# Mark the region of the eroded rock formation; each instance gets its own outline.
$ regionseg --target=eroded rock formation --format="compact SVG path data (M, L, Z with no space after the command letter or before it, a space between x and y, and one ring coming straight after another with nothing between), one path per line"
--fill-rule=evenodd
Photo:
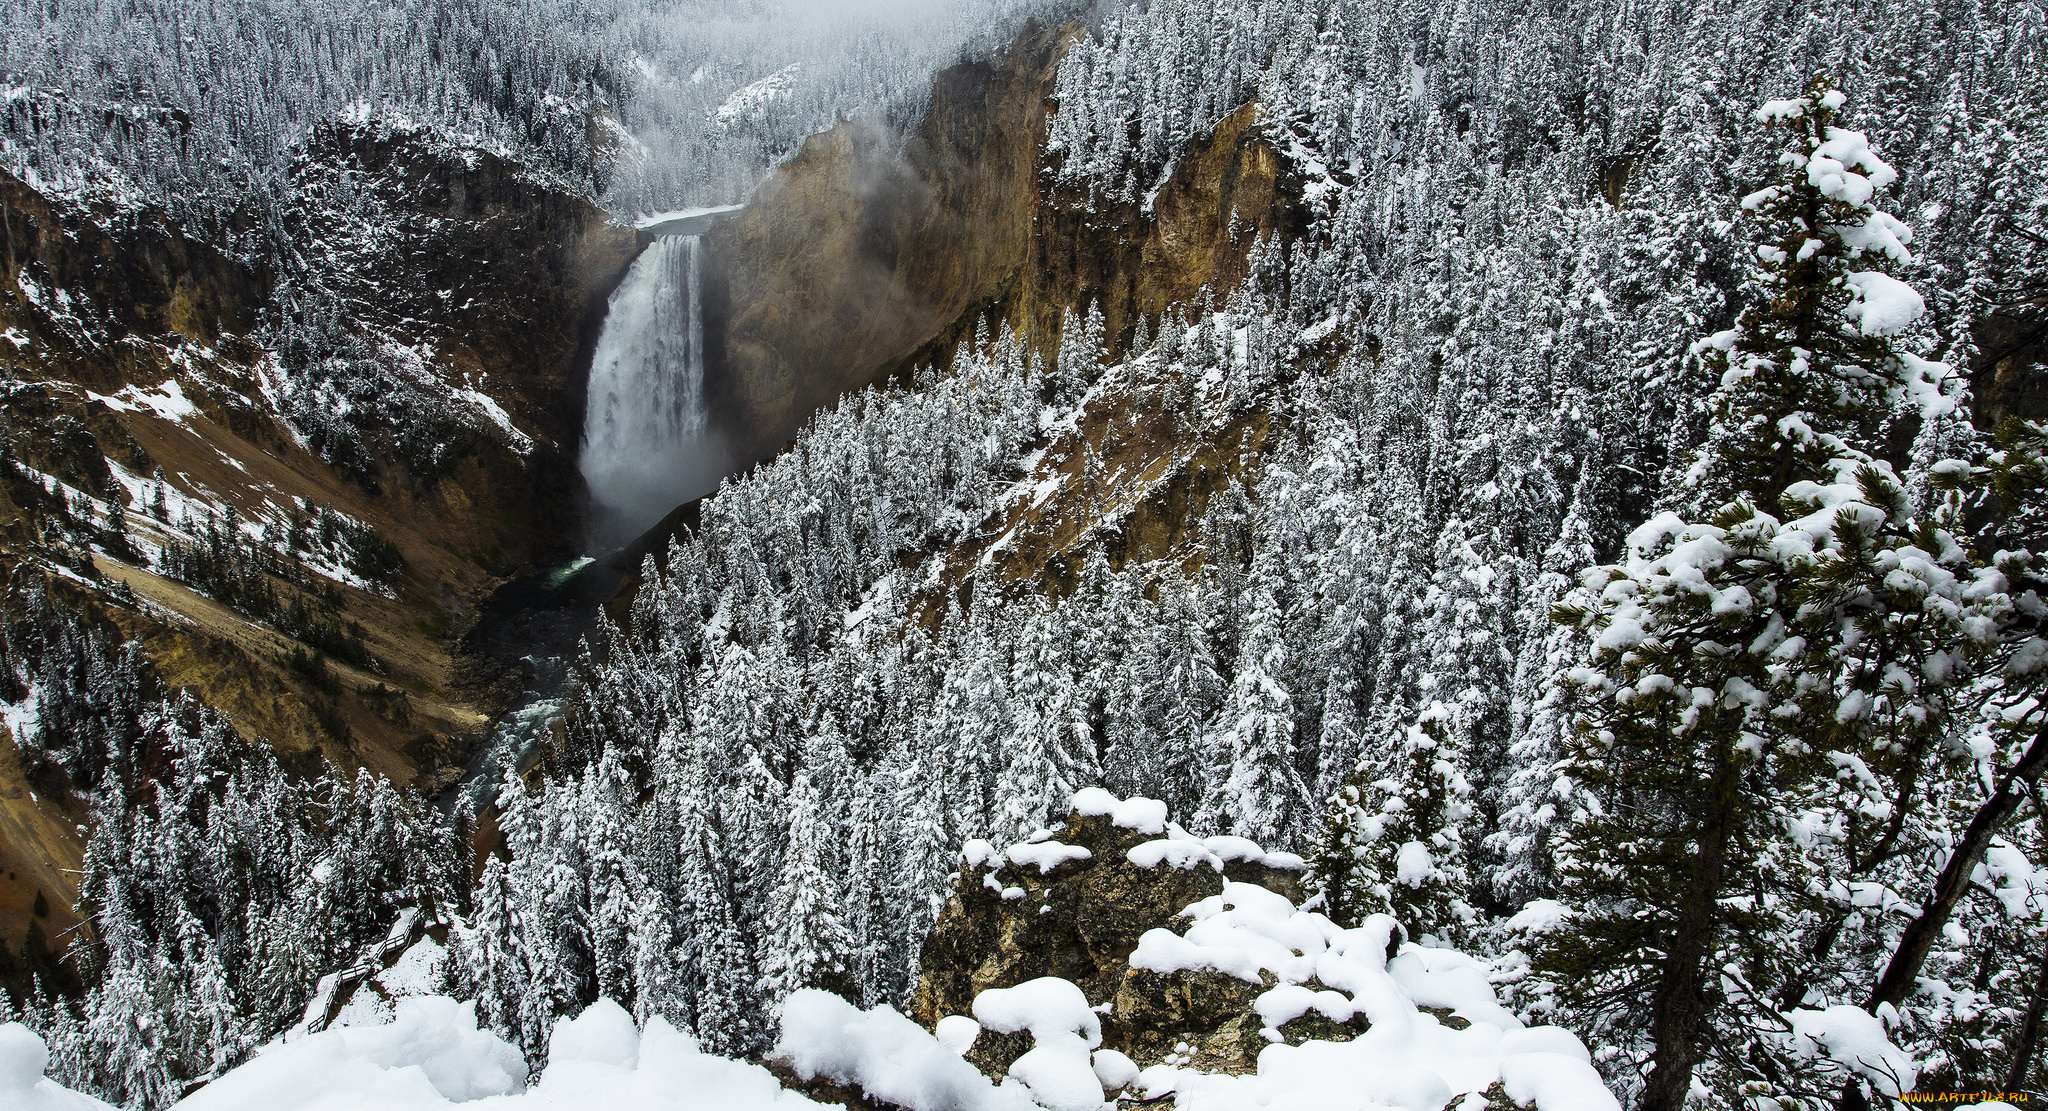
M971 1015L976 994L1050 976L1070 980L1103 1015L1103 1045L1148 1066L1175 1054L1208 1071L1248 1072L1266 1041L1252 1002L1277 980L1268 973L1261 984L1216 971L1157 972L1131 966L1131 956L1147 930L1186 930L1185 910L1203 899L1223 895L1226 881L1257 885L1298 903L1302 873L1285 857L1268 857L1242 838L1210 839L1212 848L1185 868L1165 859L1143 868L1131 859L1131 849L1161 840L1167 829L1121 826L1108 814L1077 813L1036 843L1055 849L1040 859L1014 851L1005 857L984 843L969 844L967 862L920 954L920 975L909 1005L909 1015L929 1027L948 1015ZM999 1077L1033 1044L1029 1035L983 1032L966 1058L992 1077ZM1176 830L1181 845L1202 846ZM1087 850L1087 856L1074 859L1068 848Z
M1183 152L1146 203L1071 196L1054 186L1044 147L1057 67L1077 29L1070 26L1029 28L1001 58L963 63L936 76L928 115L907 139L869 120L849 121L810 139L734 219L721 221L707 237L712 399L741 459L767 453L836 396L916 362L945 362L984 318L1004 319L1050 350L1066 311L1092 305L1102 310L1111 337L1127 337L1138 318L1222 296L1244 277L1255 244L1301 231L1300 177L1269 139L1253 103L1245 106Z
M583 421L585 380L607 299L640 248L636 234L565 184L490 151L454 145L431 133L329 123L317 128L293 168L294 191L304 200L287 217L291 236L309 256L305 261L368 322L428 351L427 370L451 391L475 391L504 413L530 444L516 443L489 426L467 435L447 472L420 483L393 466L377 475L421 512L442 515L448 541L502 576L573 556L582 539L576 524L582 488L576 464Z
M153 210L67 215L15 176L0 171L0 241L6 252L0 290L27 300L61 291L80 302L67 312L85 334L111 341L133 336L177 335L202 346L214 346L223 335L247 333L271 287L268 274L234 262L212 247L190 240ZM118 360L84 360L77 364L77 374L117 388Z

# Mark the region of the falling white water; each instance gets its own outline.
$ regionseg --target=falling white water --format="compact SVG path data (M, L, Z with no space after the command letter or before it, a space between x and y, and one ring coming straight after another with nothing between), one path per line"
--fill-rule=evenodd
M612 296L591 367L581 468L599 510L598 540L618 543L647 528L674 507L713 488L726 468L728 458L708 425L703 395L705 354L701 302L701 247L698 235L662 235L640 254Z

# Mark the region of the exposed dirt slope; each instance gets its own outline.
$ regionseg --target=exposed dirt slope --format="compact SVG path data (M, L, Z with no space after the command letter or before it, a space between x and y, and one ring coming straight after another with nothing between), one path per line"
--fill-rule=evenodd
M18 957L33 922L47 939L50 946L61 951L68 933L79 921L71 909L74 875L82 863L82 843L76 827L88 819L84 809L72 801L43 797L28 780L12 736L0 726L0 942ZM43 914L36 915L38 895Z
M1065 591L1073 586L1089 553L1100 553L1118 568L1128 560L1195 559L1191 539L1213 496L1257 463L1277 429L1275 415L1261 407L1230 408L1224 397L1220 375L1190 394L1176 392L1180 368L1166 369L1155 353L1112 369L1097 385L1071 420L1056 428L998 510L944 555L944 567L926 593L925 616L932 619L944 611L946 592L1015 589Z

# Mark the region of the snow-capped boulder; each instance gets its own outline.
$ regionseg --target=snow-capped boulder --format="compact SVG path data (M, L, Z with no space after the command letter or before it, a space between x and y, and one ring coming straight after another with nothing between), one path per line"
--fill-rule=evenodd
M1097 787L1076 793L1066 823L1002 850L985 842L968 843L952 896L924 946L912 1014L930 1028L951 1016L974 1014L987 995L1051 976L1072 982L1090 1005L1104 1010L1103 1045L1142 1066L1169 1059L1220 1072L1251 1072L1274 1024L1296 1036L1353 1037L1348 1011L1334 1022L1313 1008L1275 1024L1266 1023L1255 1005L1273 978L1243 946L1232 948L1226 939L1255 937L1253 922L1284 921L1301 898L1302 860L1289 853L1270 853L1245 837L1197 837L1169 820L1163 804L1145 798L1120 800ZM995 1078L1012 1072L1018 1060L1034 1050L1034 1037L984 1024L965 1057ZM1265 938L1260 954L1273 964L1280 942ZM1227 943L1204 944L1205 935Z
M1162 1023L1179 1030L1218 1026L1249 1013L1251 995L1241 983L1200 969L1171 975L1140 974L1131 988L1131 955L1147 931L1173 927L1182 910L1222 894L1231 884L1248 884L1284 901L1300 899L1301 860L1288 854L1268 854L1245 838L1197 838L1167 820L1164 805L1146 799L1119 800L1098 788L1077 793L1065 824L1004 849L979 841L967 844L953 893L922 949L920 975L909 1012L929 1029L950 1015L971 1015L977 995L1049 976L1072 981L1095 1007L1127 996L1147 1027ZM1030 1036L985 1028L966 1055L969 1061L998 1077L1033 1046Z
M955 1076L977 1106L999 1106L1014 1095L1053 1111L1094 1107L1098 1098L1172 1099L1179 1110L1357 1108L1414 1111L1609 1111L1619 1106L1592 1066L1585 1045L1563 1028L1527 1025L1498 1001L1484 965L1460 952L1409 943L1393 918L1380 913L1349 929L1299 905L1301 860L1238 837L1198 838L1166 819L1159 804L1088 790L1076 794L1066 823L1007 848L970 841L951 898L924 947L912 1014L921 1028L882 1008L863 1015L840 1001L804 1000L794 1033L786 1014L783 1053L805 1080L858 1086L872 1099L935 1111L925 1086L903 1084L889 1063L914 1057L946 1070L963 1058L995 1084L987 1093ZM891 1032L862 1050L809 1051L812 1012L835 1015L829 1026Z

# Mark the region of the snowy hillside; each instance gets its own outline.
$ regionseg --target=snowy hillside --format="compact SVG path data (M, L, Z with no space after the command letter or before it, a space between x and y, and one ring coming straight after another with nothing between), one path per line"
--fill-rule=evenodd
M1455 951L1403 944L1395 920L1381 915L1347 931L1258 884L1225 881L1220 892L1180 910L1172 926L1149 929L1123 960L1146 975L1188 978L1218 974L1268 986L1250 1004L1269 1045L1244 1075L1208 1071L1176 1052L1145 1068L1104 1043L1104 1029L1130 1024L1112 1002L1095 1007L1076 983L1050 975L976 993L969 1014L941 1018L935 1034L883 1004L865 1011L825 991L799 990L783 1001L767 1061L802 1082L831 1081L906 1111L1097 1111L1119 1095L1200 1111L1240 1107L1436 1111L1491 1088L1536 1111L1593 1111L1616 1107L1576 1036L1552 1026L1527 1026L1498 1004L1485 966ZM708 1106L743 1111L819 1106L759 1065L711 1055L657 1013L640 1022L607 997L552 1025L544 1063L529 1086L520 1050L478 1025L475 1005L425 993L432 983L393 977L395 1012L286 1038L174 1105L185 1111L368 1107L410 1111L451 1106L639 1110ZM1140 870L1223 869L1224 856L1298 866L1239 838L1195 838L1167 819L1165 804L1090 788L1075 795L1067 836L1112 827L1148 837L1127 850L1129 864ZM0 1027L0 1088L28 1094L27 1111L65 1111L106 1106L41 1079L42 1044L22 1026ZM1091 852L1042 832L1005 849L970 842L961 865L968 889L1001 874L1006 861L1050 876ZM1030 1045L994 1083L963 1058L982 1038L1027 1034ZM1312 1012L1337 1025L1337 1041L1282 1033Z
M562 174L591 197L606 193L618 214L738 200L774 162L843 112L914 114L931 73L1028 5L1005 0L945 0L844 10L783 0L740 8L697 0L619 0L503 6L451 0L392 0L365 6L239 2L222 5L181 4L136 10L110 21L95 3L32 4L10 12L0 60L6 78L0 166L49 194L120 209L167 204L181 222L256 252L269 249L271 211L292 201L279 173L310 127L349 115L431 128Z

